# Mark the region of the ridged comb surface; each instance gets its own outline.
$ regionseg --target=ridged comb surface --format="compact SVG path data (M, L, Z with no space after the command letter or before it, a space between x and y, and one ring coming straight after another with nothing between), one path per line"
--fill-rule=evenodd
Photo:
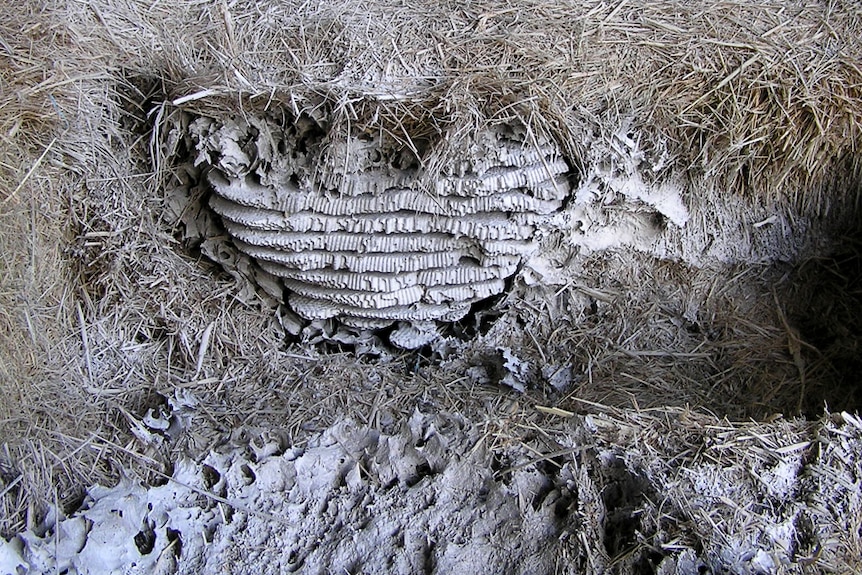
M435 321L454 321L463 317L474 303L501 293L523 258L532 248L537 225L561 208L570 190L565 176L568 169L555 147L547 143L531 145L519 140L516 129L493 129L476 134L469 145L433 178L420 171L415 156L391 142L367 137L316 146L297 142L296 133L284 132L279 147L222 142L246 133L252 140L256 132L232 123L224 129L199 129L198 151L210 160L211 207L222 219L236 246L288 290L287 304L305 320L338 319L342 325L358 330L382 328L396 323L389 340L399 347L419 347L436 337ZM278 130L265 131L269 138Z

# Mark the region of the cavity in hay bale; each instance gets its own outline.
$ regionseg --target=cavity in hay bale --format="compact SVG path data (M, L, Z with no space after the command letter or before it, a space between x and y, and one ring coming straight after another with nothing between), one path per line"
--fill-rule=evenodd
M536 228L561 209L570 189L566 180L568 166L553 143L527 138L522 126L506 124L478 130L460 147L452 161L432 174L424 169L417 150L405 146L383 133L360 133L338 138L320 136L324 131L306 117L283 126L266 116L249 121L196 119L190 128L198 154L196 162L208 165L207 178L213 192L208 204L221 218L235 246L287 290L289 306L305 320L333 319L359 332L399 325L390 335L390 343L403 348L419 348L439 336L433 321L453 321L465 316L472 304L500 294L524 257L533 251Z

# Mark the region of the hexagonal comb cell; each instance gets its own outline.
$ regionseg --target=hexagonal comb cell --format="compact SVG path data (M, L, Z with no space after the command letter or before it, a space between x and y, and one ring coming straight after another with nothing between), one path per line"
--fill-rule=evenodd
M535 139L521 125L501 124L474 133L445 156L453 159L432 172L422 168L423 159L411 148L381 133L332 138L308 118L284 124L266 117L222 122L199 117L189 129L198 154L196 163L207 165L212 194L208 205L219 215L234 245L258 265L257 276L263 274L283 286L287 305L308 322L334 321L344 328L359 333L396 327L389 335L390 343L403 348L417 348L435 339L437 322L455 322L469 313L472 305L503 292L508 278L515 274L524 257L534 250L536 227L561 208L571 189L566 177L569 167L553 144Z

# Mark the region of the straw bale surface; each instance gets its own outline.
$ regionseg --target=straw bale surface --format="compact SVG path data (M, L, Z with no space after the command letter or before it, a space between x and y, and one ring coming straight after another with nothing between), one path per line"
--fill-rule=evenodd
M860 127L862 123L862 12L857 3L627 1L467 3L386 0L306 3L97 0L88 3L30 2L0 4L0 394L0 534L45 537L80 508L87 486L115 484L123 475L152 485L171 477L180 460L195 465L242 433L274 433L298 450L342 420L380 431L396 429L415 412L460 414L488 447L532 454L527 466L560 457L585 495L577 524L566 527L578 541L555 547L548 564L558 571L685 573L701 564L733 572L853 572L861 569L858 411L860 400ZM453 327L448 344L431 354L375 349L364 359L333 341L317 346L287 339L291 317L235 252L232 266L217 264L224 239L207 235L224 224L204 204L210 189L187 143L188 127L197 117L225 121L280 113L315 117L332 152L357 130L381 133L415 152L432 180L451 168L452 155L482 129L515 121L558 146L572 170L573 195L554 228L540 237L542 257L528 263L501 299ZM159 427L180 397L193 408L180 428ZM581 444L602 463L576 461Z

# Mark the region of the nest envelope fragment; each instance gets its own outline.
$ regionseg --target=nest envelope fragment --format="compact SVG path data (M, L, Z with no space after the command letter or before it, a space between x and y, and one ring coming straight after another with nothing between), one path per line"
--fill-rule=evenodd
M218 123L202 117L191 125L199 162L209 164L210 208L219 215L234 245L257 264L259 272L286 289L286 304L308 322L335 320L339 326L361 331L395 328L388 340L399 348L418 348L436 338L438 322L455 322L468 314L473 304L502 293L524 258L535 249L535 231L563 206L570 189L566 176L569 168L554 144L536 139L520 125L502 124L475 132L458 148L461 152L433 175L423 169L416 151L381 133L364 133L327 141L308 120L280 126L269 118Z

